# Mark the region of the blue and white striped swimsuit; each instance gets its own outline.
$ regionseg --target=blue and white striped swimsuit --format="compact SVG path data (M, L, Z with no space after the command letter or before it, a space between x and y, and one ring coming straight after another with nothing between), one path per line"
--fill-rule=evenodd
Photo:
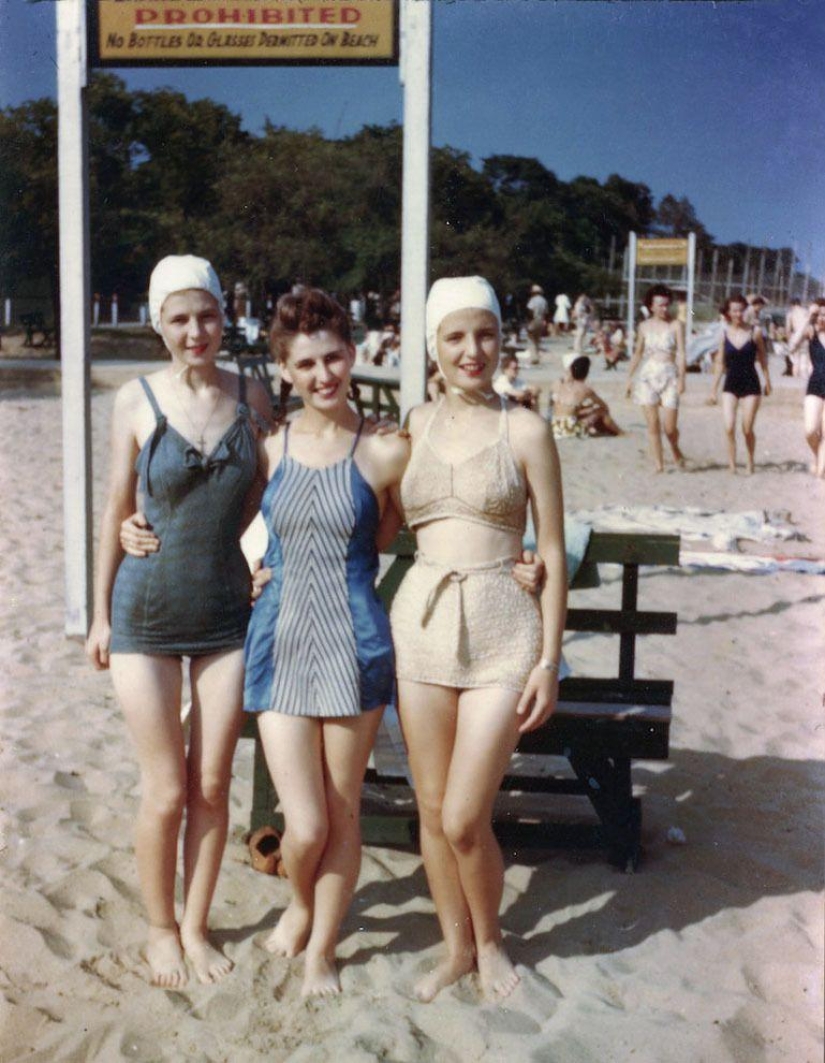
M374 588L379 563L375 542L380 512L376 496L354 462L361 426L347 458L319 469L303 465L288 454L288 425L284 437L284 454L265 491L261 506L269 536L264 562L273 576L255 605L246 638L244 710L251 712L272 710L289 715L329 718L355 716L393 701L395 668L389 621Z

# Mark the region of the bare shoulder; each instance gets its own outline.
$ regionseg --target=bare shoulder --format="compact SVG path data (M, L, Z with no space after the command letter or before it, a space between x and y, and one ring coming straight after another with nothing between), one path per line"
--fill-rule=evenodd
M370 454L380 461L393 464L404 463L408 460L410 452L410 442L407 433L396 431L381 434L375 433L364 438L364 444L369 450Z
M138 410L141 404L147 402L145 392L139 378L134 378L121 386L116 393L114 403L114 411L120 417L132 415ZM150 382L152 377L160 374L153 374L148 378Z
M549 451L555 452L556 446L553 437L553 429L546 421L532 410L519 405L518 408L511 410L508 418L510 443L513 453L523 466L527 467L541 455Z
M411 409L408 416L408 425L410 433L414 436L419 435L425 426L427 421L434 413L435 405L431 402L421 404Z
M515 404L508 411L509 434L513 445L519 450L525 450L544 444L547 439L553 440L552 428L543 417L533 411Z
M270 424L272 420L272 406L270 397L264 385L258 380L254 378L247 378L246 391L247 402L266 423Z

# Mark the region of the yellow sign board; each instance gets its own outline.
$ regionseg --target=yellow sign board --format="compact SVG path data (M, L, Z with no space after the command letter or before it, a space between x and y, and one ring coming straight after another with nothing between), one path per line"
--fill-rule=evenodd
M398 33L397 0L91 0L89 61L95 66L148 66L306 64L398 64Z
M688 261L688 246L689 242L687 238L660 238L658 239L641 239L637 240L636 259L638 265L686 265Z

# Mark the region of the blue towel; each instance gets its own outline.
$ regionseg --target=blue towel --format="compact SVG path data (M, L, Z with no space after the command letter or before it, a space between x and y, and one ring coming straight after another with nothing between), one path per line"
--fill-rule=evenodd
M590 525L583 523L565 515L564 520L565 549L568 581L569 586L579 569L587 549L592 529ZM535 529L531 517L529 513L523 541L523 548L535 551L536 547ZM571 670L563 654L560 659L559 678L563 679L571 674Z
M565 515L564 522L565 547L568 582L570 584L578 571L587 549L592 530L591 526ZM532 517L528 515L528 519L523 541L524 549L536 550L536 538Z

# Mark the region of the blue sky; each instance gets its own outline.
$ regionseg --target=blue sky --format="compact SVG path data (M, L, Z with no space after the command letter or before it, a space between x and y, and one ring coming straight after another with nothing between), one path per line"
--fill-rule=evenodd
M722 242L741 240L760 246L796 245L803 269L811 251L814 274L825 273L825 63L825 1L817 0L436 0L434 13L433 142L468 151L476 162L493 153L535 156L565 181L581 173L603 180L611 172L648 184L657 199L668 192L691 199L703 224ZM316 127L331 136L348 135L366 124L401 120L402 95L396 68L214 68L210 70L173 68L117 71L132 89L170 85L192 98L210 96L242 114L247 128L259 132L265 119L296 129ZM0 0L0 107L55 93L54 1Z

